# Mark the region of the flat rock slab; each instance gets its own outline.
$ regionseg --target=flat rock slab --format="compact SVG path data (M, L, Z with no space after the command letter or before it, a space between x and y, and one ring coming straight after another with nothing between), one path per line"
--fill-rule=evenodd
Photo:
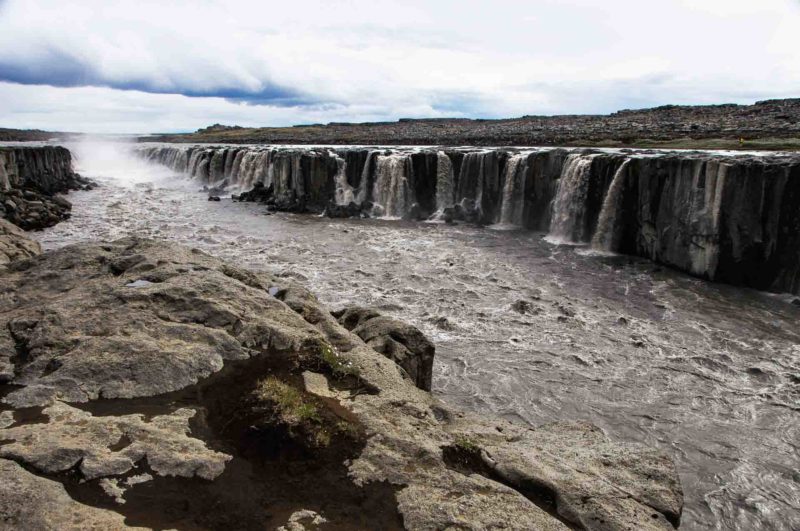
M14 441L0 447L0 457L24 463L46 473L59 473L77 467L86 480L126 474L144 459L155 473L166 476L199 477L211 481L223 472L225 464L231 457L225 454L208 449L202 441L188 436L190 419L196 414L192 409L179 409L168 415L157 416L147 421L140 415L106 416L97 417L61 402L57 402L42 411L48 418L47 423L25 423L0 430L0 440Z

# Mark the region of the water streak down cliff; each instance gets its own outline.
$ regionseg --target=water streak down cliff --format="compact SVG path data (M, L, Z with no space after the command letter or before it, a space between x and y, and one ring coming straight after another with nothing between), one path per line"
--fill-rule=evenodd
M139 147L139 156L196 178L204 184L246 192L258 183L273 187L275 197L287 198L309 212L322 212L332 203L372 204L371 214L391 217L448 219L454 217L489 225L494 224L547 232L562 243L591 244L599 250L642 256L707 279L768 290L800 293L800 157L786 156L711 155L707 153L639 152L551 149L532 150L416 149L225 147L193 147L160 145Z

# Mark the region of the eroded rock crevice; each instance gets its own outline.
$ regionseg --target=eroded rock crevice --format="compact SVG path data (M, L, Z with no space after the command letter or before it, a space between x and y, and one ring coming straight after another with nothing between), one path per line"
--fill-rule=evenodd
M394 494L397 488L381 482L358 487L348 477L345 462L358 456L367 437L354 415L336 403L314 398L304 390L298 367L285 355L264 353L251 359L228 362L223 369L198 384L169 394L136 399L97 400L80 405L80 409L98 419L113 419L128 415L142 415L149 423L178 411L193 410L190 435L220 455L229 457L216 477L203 477L202 467L189 474L168 475L146 456L136 461L128 471L111 476L87 477L85 457L67 469L53 473L15 457L31 472L61 482L75 501L123 514L126 525L162 529L259 529L280 527L296 511L311 510L324 516L337 529L403 529ZM282 418L271 399L257 396L259 384L277 378L302 397L303 404L313 408L307 416ZM123 452L137 441L124 434L107 448L113 453ZM108 496L109 484L119 497Z

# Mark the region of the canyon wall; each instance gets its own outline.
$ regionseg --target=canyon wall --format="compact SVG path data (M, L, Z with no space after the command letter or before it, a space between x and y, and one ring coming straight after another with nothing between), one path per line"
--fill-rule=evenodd
M587 244L598 250L645 257L703 278L767 290L800 293L800 156L732 156L703 153L650 152L549 149L530 150L416 149L219 147L192 147L162 145L139 147L139 156L193 177L212 188L243 192L261 190L255 196L285 210L380 216L389 218L455 220L548 232L550 239L564 243Z
M0 147L0 189L6 191L12 188L34 188L49 194L65 192L73 188L75 175L73 171L71 155L67 148L56 146L44 146L40 147Z
M72 205L65 199L57 195L71 190L91 188L91 183L73 171L71 154L66 148L53 146L39 147L0 147L0 217L24 229L38 229L51 226L69 217Z

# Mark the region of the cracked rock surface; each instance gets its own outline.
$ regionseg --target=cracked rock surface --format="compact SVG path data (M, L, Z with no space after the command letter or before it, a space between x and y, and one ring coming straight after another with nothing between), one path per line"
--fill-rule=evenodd
M0 275L0 397L0 529L104 529L143 528L244 529L312 524L347 529L672 529L679 521L683 499L679 481L670 458L648 447L611 441L599 429L584 423L561 423L534 428L476 416L449 408L415 385L430 369L410 380L408 372L346 327L306 289L288 280L237 268L201 252L161 242L130 238L104 244L82 244L11 263ZM266 403L252 409L251 385L266 381ZM258 498L269 487L282 492ZM314 445L303 438L315 433Z
M15 441L0 447L0 457L24 463L47 473L63 472L77 466L84 478L91 479L121 475L131 470L139 460L146 459L150 467L158 474L201 478L212 480L221 474L230 456L210 450L200 440L189 437L189 419L196 414L192 409L180 409L168 415L157 416L145 422L142 415L97 417L61 402L56 402L42 411L48 418L47 423L31 423L0 430L0 439Z

